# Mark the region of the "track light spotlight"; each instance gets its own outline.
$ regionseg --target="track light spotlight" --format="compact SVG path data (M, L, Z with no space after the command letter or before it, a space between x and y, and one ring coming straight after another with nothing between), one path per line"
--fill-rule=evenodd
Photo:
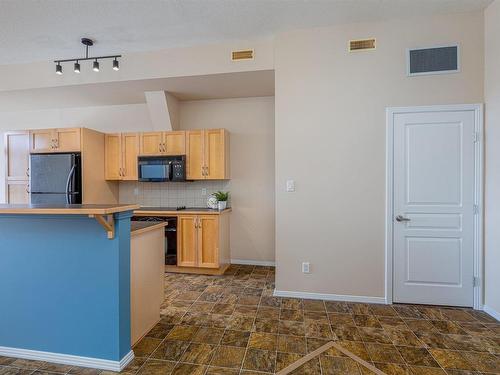
M99 62L96 60L98 59L96 59L93 64L93 71L98 72L99 72Z
M56 69L56 74L61 75L62 75L62 67L59 62L58 64L57 62Z
M74 72L76 73L80 73L80 65L78 61L76 61L74 65Z
M117 59L115 58L113 61L113 70L118 71L119 69L119 63Z

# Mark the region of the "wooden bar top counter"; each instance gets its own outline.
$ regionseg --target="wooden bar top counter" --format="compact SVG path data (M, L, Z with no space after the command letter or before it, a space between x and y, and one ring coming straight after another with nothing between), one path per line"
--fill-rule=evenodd
M132 211L141 207L138 205L122 205L118 204L100 205L83 204L63 205L33 205L11 204L0 204L0 214L16 214L39 215L108 215L128 211Z

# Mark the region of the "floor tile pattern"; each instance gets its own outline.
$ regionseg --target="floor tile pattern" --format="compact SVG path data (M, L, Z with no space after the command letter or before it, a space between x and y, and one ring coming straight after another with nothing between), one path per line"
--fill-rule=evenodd
M379 305L273 297L275 270L271 267L245 266L231 266L224 276L212 276L165 274L165 301L162 307L161 320L134 348L136 358L121 374L204 375L261 375L275 373L331 340L337 341L350 351L390 375L484 375L500 374L500 323L483 312L465 309L415 305ZM295 370L293 375L330 375L339 374L368 375L373 373L331 347L329 350ZM113 372L79 368L4 357L0 357L0 375L41 375L56 374L111 375Z

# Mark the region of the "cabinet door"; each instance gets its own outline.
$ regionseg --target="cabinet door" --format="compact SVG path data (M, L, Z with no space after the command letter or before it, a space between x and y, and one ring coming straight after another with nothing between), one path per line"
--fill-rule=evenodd
M163 142L166 155L186 155L186 135L185 131L173 131L171 132L165 132L164 135Z
M123 180L138 180L138 164L139 142L139 137L138 133L126 133L122 135L122 141L123 173Z
M6 177L7 181L14 180L29 180L29 132L24 132L9 132L5 134L5 140L6 164Z
M121 140L122 138L120 134L105 134L105 180L122 180L122 161Z
M8 204L30 204L29 185L28 181L11 181L7 183L6 190L7 188L6 195L6 200Z
M211 268L219 268L219 226L218 224L219 220L217 215L200 215L198 219L198 267Z
M55 137L56 137L54 129L42 129L30 131L30 152L35 153L46 153L55 152L54 145L55 147Z
M187 150L186 159L187 179L192 180L199 180L204 179L204 130L198 130L194 131L186 131L186 142Z
M207 179L226 179L226 166L225 153L226 149L225 144L225 133L224 129L210 129L205 131L205 174Z
M162 150L163 134L162 132L144 132L146 133L141 133L140 138L140 155L155 155L162 154Z
M197 216L186 216L182 215L178 216L177 231L177 265L182 266L193 267L197 266Z
M81 152L81 128L65 128L63 129L56 129L56 152Z

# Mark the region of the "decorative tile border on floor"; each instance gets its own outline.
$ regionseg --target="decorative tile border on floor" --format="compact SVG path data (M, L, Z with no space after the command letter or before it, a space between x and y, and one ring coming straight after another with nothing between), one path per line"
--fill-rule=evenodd
M338 344L332 341L330 341L319 348L310 353L275 374L278 375L286 375L290 373L324 352L333 347L368 369L374 373L378 375L388 375L383 372Z

